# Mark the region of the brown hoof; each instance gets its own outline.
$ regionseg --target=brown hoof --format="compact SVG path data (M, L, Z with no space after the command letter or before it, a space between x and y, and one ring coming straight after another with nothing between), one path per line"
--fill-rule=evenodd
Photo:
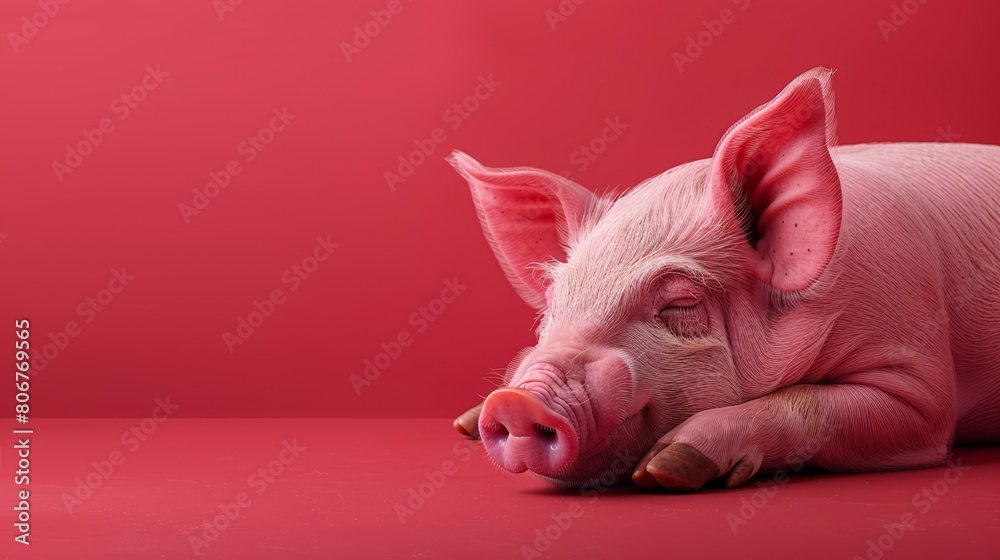
M645 469L640 470L633 474L633 481L638 485L645 488L654 488L658 486L672 490L691 491L699 489L705 484L719 476L718 470L712 461L692 446L684 443L675 443L666 447L656 455L645 465Z

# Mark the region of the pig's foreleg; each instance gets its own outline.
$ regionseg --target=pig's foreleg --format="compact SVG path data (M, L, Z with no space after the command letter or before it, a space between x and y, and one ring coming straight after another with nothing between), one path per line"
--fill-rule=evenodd
M639 463L632 480L641 486L693 491L714 478L725 476L727 487L740 486L760 470L797 470L804 465L843 471L870 470L927 466L946 461L952 429L951 399L945 386L932 398L903 398L876 387L859 383L869 379L898 380L899 372L875 372L853 375L858 383L795 385L738 405L703 411L694 415L661 438ZM931 395L936 388L928 388Z
M479 439L479 430L478 425L480 414L484 405L481 403L470 409L455 419L453 425L458 432L468 437L475 439Z

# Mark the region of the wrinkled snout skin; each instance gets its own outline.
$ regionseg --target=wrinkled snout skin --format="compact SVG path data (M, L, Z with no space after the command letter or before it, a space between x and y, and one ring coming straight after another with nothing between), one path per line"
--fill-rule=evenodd
M487 168L462 152L453 153L449 161L467 181L486 237L516 292L539 313L538 344L515 355L501 387L454 422L461 433L481 438L490 457L507 471L534 473L562 487L632 483L648 488L695 490L716 478L731 488L760 472L815 466L842 472L931 466L947 461L954 443L1000 442L1000 151L1000 147L968 144L877 144L836 147L831 71L814 68L726 132L711 158L673 168L616 197L597 195L559 175L532 168Z

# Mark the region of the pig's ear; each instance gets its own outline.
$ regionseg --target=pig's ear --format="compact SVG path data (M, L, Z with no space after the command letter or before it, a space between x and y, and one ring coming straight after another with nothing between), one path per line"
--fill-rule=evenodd
M568 250L574 243L587 216L592 215L601 205L601 199L583 187L559 175L533 168L494 169L485 167L465 153L454 151L447 159L469 183L483 230L508 278L518 293L528 304L537 309L545 308L545 280L536 264L555 260L566 262Z
M716 204L734 212L749 241L760 256L755 271L756 278L784 292L807 288L823 271L832 257L839 235L842 212L841 186L838 173L830 154L830 147L835 143L835 127L830 70L817 68L798 77L770 102L760 107L732 127L722 139L713 157L710 179L711 188Z

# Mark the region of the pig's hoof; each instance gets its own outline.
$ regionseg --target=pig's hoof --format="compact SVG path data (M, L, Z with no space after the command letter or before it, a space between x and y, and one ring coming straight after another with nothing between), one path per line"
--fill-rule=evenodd
M718 469L713 462L695 448L685 443L673 443L663 449L633 474L633 481L641 487L648 488L660 487L671 490L686 491L693 491L719 476Z
M480 404L467 411L454 420L453 425L458 432L467 437L474 439L479 439L479 432L478 423L483 404Z

